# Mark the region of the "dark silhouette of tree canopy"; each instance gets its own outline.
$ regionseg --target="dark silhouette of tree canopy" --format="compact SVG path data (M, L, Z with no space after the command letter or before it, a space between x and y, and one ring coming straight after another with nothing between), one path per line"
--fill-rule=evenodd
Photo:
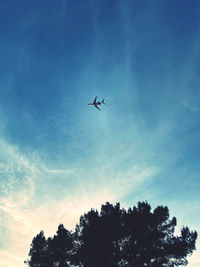
M30 258L31 259L24 263L26 263L30 266L39 267L52 267L50 266L66 267L70 266L68 263L69 253L73 248L73 242L72 233L65 229L63 225L61 223L58 228L57 233L53 238L48 238L47 241L42 230L32 241L31 248L29 254Z
M59 225L56 235L52 238L46 239L42 231L33 239L29 254L29 258L26 263L31 267L52 267L57 266L62 267L73 266L96 267L120 267L124 266L131 267L171 267L183 265L187 265L187 261L186 257L191 254L195 248L195 244L197 236L197 231L190 231L188 227L183 227L179 237L174 234L176 223L176 218L169 219L169 211L167 207L159 206L152 212L150 205L146 202L139 202L137 207L130 208L127 210L120 208L120 204L113 205L108 202L101 207L101 212L92 209L87 213L80 217L80 221L73 233L65 229L63 225Z

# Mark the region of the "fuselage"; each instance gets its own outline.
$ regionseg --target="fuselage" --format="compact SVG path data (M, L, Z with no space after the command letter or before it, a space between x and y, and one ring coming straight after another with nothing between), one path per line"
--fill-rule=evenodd
M87 105L91 105L96 106L101 105L101 102L96 102L98 103L90 103Z

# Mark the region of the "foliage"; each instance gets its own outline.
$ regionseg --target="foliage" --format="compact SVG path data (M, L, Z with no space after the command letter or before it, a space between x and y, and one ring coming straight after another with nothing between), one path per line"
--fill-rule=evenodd
M174 233L177 222L175 217L169 219L169 211L167 207L159 206L152 212L150 205L146 202L139 202L137 207L130 208L127 210L120 208L120 204L113 205L108 202L101 207L101 212L92 209L87 213L80 217L80 222L76 226L74 234L65 229L63 225L59 225L58 230L55 236L46 240L42 231L33 239L27 263L29 267L50 267L59 266L65 267L69 266L106 267L114 266L159 267L171 267L183 265L187 265L187 261L186 257L191 254L195 248L195 244L197 236L197 231L190 231L188 227L183 227L180 236L176 236Z

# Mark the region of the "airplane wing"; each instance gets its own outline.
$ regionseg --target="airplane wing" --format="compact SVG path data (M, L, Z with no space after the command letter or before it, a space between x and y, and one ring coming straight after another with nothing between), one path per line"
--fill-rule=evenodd
M97 95L94 100L93 104L96 104Z
M97 108L99 107L95 105L96 108L101 111L100 108Z

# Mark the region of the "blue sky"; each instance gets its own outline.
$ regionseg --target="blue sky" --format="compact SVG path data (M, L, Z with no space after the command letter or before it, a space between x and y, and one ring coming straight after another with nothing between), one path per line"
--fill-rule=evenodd
M0 196L0 266L24 266L23 261L27 256L33 236L43 229L47 237L54 234L59 223L63 223L67 229L73 229L81 214L92 208L99 208L104 202L109 201L114 203L120 201L122 206L127 207L136 205L138 201L146 200L154 207L158 205L168 205L172 217L177 216L178 227L186 225L199 231L200 221L199 166L200 150L200 93L199 89L200 41L200 1L172 0L167 1L103 0L76 0L42 1L24 0L16 1L9 0L0 2L0 63L0 93L0 173L1 177ZM106 104L101 112L87 105L97 95L99 100L105 99ZM198 250L189 260L188 267L197 267L200 263L199 239L197 243Z

